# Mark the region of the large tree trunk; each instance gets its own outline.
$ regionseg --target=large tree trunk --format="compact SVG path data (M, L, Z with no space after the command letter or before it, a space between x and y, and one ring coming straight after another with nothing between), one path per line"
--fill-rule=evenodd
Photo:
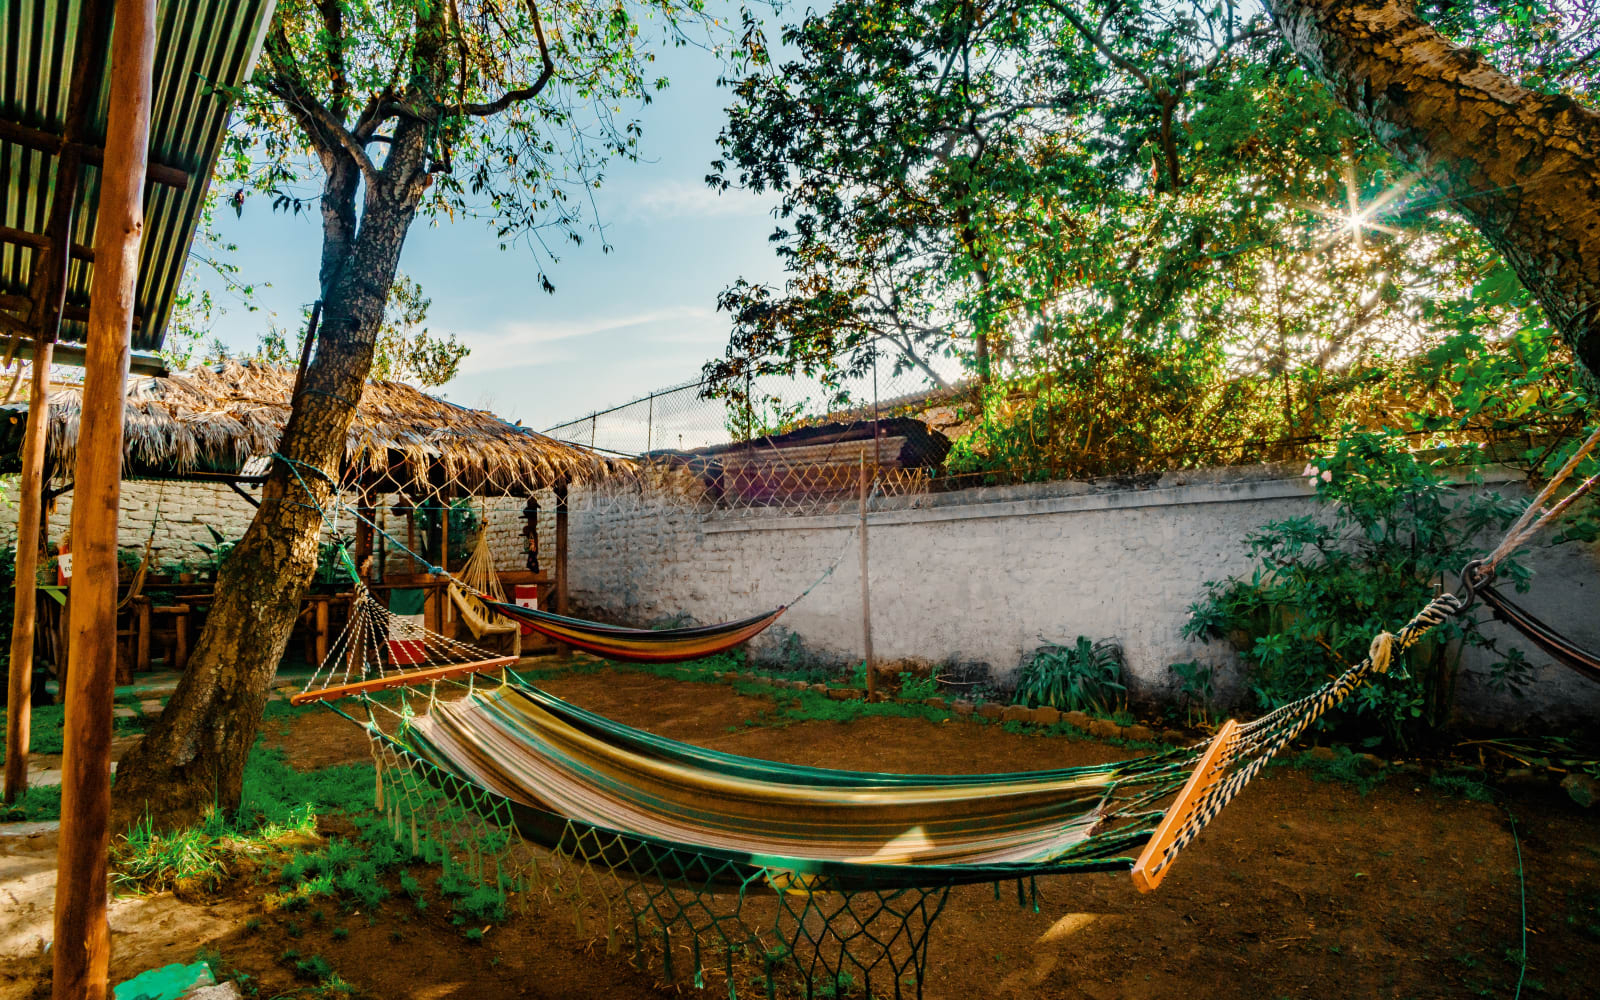
M397 131L379 184L368 183L358 230L354 208L359 176L353 163L330 156L324 195L323 306L316 350L279 446L281 458L274 463L255 518L220 570L214 603L179 686L156 725L119 765L115 793L114 830L149 815L160 827L189 825L211 807L238 808L245 760L256 736L266 696L316 567L322 518L317 507L328 505L333 493L327 477L339 477L347 433L371 365L377 332L403 244L424 188L422 125L406 122Z
M1565 97L1542 94L1523 87L1486 64L1477 52L1453 45L1416 15L1413 5L1405 0L1266 0L1288 44L1390 151L1415 165L1505 257L1592 378L1600 379L1600 114Z

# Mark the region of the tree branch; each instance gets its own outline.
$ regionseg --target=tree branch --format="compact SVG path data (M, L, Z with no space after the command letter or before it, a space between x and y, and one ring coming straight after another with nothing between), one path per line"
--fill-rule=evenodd
M365 151L364 147L325 106L314 97L299 71L292 49L281 25L274 24L270 43L267 48L274 74L265 82L265 89L283 101L321 153L328 154L341 148L349 155L366 179L371 182L377 178L377 170Z
M548 46L536 0L528 0L528 6L541 56L542 66L540 74L532 85L508 91L491 103L462 104L459 109L465 114L480 117L492 116L504 110L513 104L533 99L545 88L553 77L555 65Z
M1456 46L1418 17L1408 0L1268 0L1266 5L1291 48L1390 152L1414 164L1503 255L1588 372L1592 384L1600 381L1600 114L1564 96L1531 91L1490 66L1476 51Z

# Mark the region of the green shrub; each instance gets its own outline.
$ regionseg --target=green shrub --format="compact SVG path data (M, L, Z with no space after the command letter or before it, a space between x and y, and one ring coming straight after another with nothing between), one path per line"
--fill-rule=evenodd
M1213 704L1215 668L1211 665L1193 661L1170 664L1169 671L1177 678L1179 699L1185 708L1187 725L1207 725L1211 722Z
M1046 645L1036 649L1021 671L1014 701L1027 707L1049 706L1064 711L1081 711L1108 716L1123 706L1126 689L1122 681L1123 659L1121 647L1113 640L1092 641L1080 635L1072 646Z
M931 676L924 677L908 672L903 671L899 674L900 686L900 696L905 699L915 701L923 701L939 696L939 684L937 678Z
M1429 457L1409 450L1401 434L1357 433L1307 469L1315 477L1323 514L1276 520L1249 536L1248 544L1257 564L1250 576L1207 583L1205 597L1191 608L1184 636L1231 640L1247 666L1250 691L1261 710L1270 710L1304 695L1366 655L1371 639L1381 631L1395 631L1429 603L1441 582L1452 584L1463 566L1482 552L1477 540L1504 529L1520 510L1520 505L1491 491L1473 490L1458 493L1447 478L1445 452ZM1471 621L1456 618L1440 626L1319 723L1379 734L1394 745L1409 746L1449 723L1463 645L1493 648ZM1517 693L1528 681L1528 664L1519 656L1503 656L1493 666L1490 683ZM1501 565L1501 574L1525 589L1526 571L1512 561Z

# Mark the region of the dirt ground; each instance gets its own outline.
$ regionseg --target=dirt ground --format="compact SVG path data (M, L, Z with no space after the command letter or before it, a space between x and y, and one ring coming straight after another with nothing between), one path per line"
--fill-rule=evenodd
M1459 798L1410 781L1390 780L1364 796L1348 784L1315 781L1300 771L1277 767L1256 782L1188 849L1158 892L1140 896L1125 873L1055 878L1040 882L1040 913L1016 905L1014 891L996 900L990 886L957 889L933 930L925 995L930 1000L1007 997L1139 1000L1201 996L1240 998L1512 997L1518 987L1521 907L1518 853L1506 807ZM267 887L240 879L220 898L185 901L163 894L113 913L116 980L212 947L270 997L298 988L283 953L321 954L362 996L428 999L513 997L619 1000L705 994L659 987L558 909L516 916L472 944L440 913L417 914L407 902L390 900L377 914L268 912L259 902ZM875 718L852 723L808 722L779 727L742 724L772 706L720 687L610 671L548 680L551 692L621 721L719 750L803 764L883 771L1009 771L1112 760L1128 751L1087 741L1014 734L964 721ZM1526 889L1529 962L1522 995L1579 998L1600 996L1600 817L1551 792L1510 796ZM303 768L370 759L357 728L330 713L312 713L268 737ZM41 981L42 957L0 972L0 1000L31 995ZM43 866L54 845L46 836L0 844L0 856L27 850Z

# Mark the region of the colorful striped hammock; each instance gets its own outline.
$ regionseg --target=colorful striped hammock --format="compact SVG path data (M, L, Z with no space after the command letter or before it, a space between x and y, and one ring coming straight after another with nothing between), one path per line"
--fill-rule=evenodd
M537 690L510 672L510 657L493 657L384 610L366 595L299 701L361 697L369 736L378 768L377 803L400 841L447 867L465 865L471 878L504 894L570 899L580 922L600 906L610 943L631 927L636 953L658 955L670 982L676 952L687 948L698 985L708 955L721 955L731 994L740 963L763 954L769 996L780 965L799 978L808 994L845 976L901 985L914 979L920 995L929 928L955 885L1016 880L1020 903L1036 877L1091 871L1130 871L1141 890L1157 886L1185 846L1299 733L1462 606L1453 595L1442 595L1395 635L1378 635L1367 658L1310 695L1246 724L1230 721L1207 743L1102 765L1010 774L910 775L829 770L762 761L684 744L617 723ZM439 699L438 684L454 676L464 679L463 698ZM396 685L404 692L399 708L369 696ZM756 629L782 611L733 624ZM484 684L477 673L502 670L501 682ZM726 626L681 633L736 635ZM396 725L379 726L380 712L393 713Z
M693 846L693 853L728 863L741 882L755 874L784 889L815 881L836 891L892 885L954 884L1086 870L1126 869L1155 826L1146 798L1174 793L1185 779L1193 755L1181 750L1104 765L1025 773L948 776L861 773L778 764L694 747L616 723L526 685L509 683L436 705L397 732L393 745L449 776L486 790L508 804L517 830L527 841L555 848L569 823L612 835L646 836L656 842Z
M688 661L721 653L749 640L770 626L787 610L786 606L741 620L714 625L656 630L604 625L492 599L479 593L476 597L493 611L565 644L600 656L621 661L655 663Z

